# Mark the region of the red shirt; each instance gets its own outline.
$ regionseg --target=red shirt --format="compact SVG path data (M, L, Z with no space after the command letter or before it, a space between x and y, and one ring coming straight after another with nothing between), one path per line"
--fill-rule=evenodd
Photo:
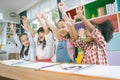
M107 64L106 54L106 50L107 44L104 38L101 33L98 29L94 29L92 32L92 37L94 40L93 41L88 43L89 42L85 42L80 38L82 37L78 37L78 38L75 43L75 47L76 46L80 48L83 49L84 52L83 57L82 63L85 64Z

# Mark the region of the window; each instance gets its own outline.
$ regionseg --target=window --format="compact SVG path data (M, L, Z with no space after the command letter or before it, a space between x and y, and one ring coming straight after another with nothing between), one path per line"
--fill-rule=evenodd
M0 13L0 19L3 19L3 15L4 14Z
M46 14L49 20L49 22L50 20L52 24L56 24L59 19L59 13L57 7L57 0L44 0L34 6L27 10L27 17L30 21L32 27L36 32L40 26L40 25L35 16L36 16L36 13L40 13L41 12ZM53 4L54 2L54 6Z
M32 28L33 28L36 33L37 31L40 26L38 21L37 20L36 18L35 20L33 20L30 24Z

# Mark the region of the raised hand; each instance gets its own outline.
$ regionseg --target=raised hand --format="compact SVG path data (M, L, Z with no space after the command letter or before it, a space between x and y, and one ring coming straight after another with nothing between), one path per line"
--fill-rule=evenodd
M11 30L10 30L14 35L16 33L14 29L14 27L15 27L13 23L11 23L10 26Z
M44 20L45 16L43 13L38 13L37 15L36 13L36 16L39 22L43 28L46 34L50 33L49 32L48 26L47 26L45 18Z
M45 20L48 18L44 15L46 14L42 14L42 18Z
M58 6L59 10L62 11L64 4L63 3L59 3Z
M36 17L38 20L42 19L42 13L38 13L37 12Z
M28 19L24 16L20 17L22 18L23 25L26 26L28 25Z
M59 2L58 7L62 15L63 20L64 18L68 18L67 14L66 13L63 8L64 4L62 3L60 3Z
M76 16L75 17L82 20L84 18L83 13L83 11L82 6L80 6L76 8Z
M28 21L26 17L24 16L20 17L22 18L23 25L21 25L23 28L24 29L27 31L28 31Z

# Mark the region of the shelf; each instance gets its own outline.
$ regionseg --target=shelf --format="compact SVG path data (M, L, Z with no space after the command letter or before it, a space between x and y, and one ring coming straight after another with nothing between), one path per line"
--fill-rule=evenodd
M87 19L95 18L99 16L110 14L116 12L117 10L115 7L115 0L98 0L91 3L87 4L86 4L84 8L85 10L85 15Z
M15 42L13 38L13 33L11 32L10 23L7 23L6 38L6 44L15 44ZM17 35L20 35L21 33L21 26L18 24L14 23L15 26L14 29L15 30Z
M77 7L79 7L77 6L74 8L73 8L69 10L66 11L67 16L69 14L70 14L72 19L74 19L74 17L76 14L76 8ZM81 20L76 20L76 22L80 21ZM82 5L82 7L83 7L83 6ZM84 13L83 14L84 16Z
M74 8L70 10L67 10L66 12L68 16L68 13L70 13L72 19L74 19L74 17L76 14L76 9Z
M100 23L106 21L106 20L110 20L112 22L114 29L113 40L112 38L111 41L107 44L112 44L110 43L114 44L114 42L118 42L115 44L118 44L119 38L118 40L119 36L118 36L120 33L120 0L93 0L95 1L91 0L84 0L83 4L84 3L83 7L84 11L83 9L84 13L84 16L89 20L99 24ZM80 21L75 23L75 28L78 33L79 36L79 30L82 28L84 28L84 24ZM76 14L75 7L73 8L66 11L67 14L70 13L73 19ZM111 46L108 47L110 47L109 50L115 50L115 48L111 48ZM117 36L115 35L114 34L117 34ZM89 2L84 2L87 1ZM76 7L78 6L77 4Z
M95 1L96 0L84 0L84 5L86 5L91 3Z

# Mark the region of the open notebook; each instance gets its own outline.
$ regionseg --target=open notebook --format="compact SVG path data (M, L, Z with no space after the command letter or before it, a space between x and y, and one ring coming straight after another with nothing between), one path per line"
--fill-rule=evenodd
M33 62L21 60L3 60L5 61L0 61L1 64L3 64L11 66L17 66L21 67L30 68L37 70L45 70L59 72L66 72L64 73L68 72L66 73L71 72L72 72L76 71L80 69L86 68L92 65L82 65L78 64L66 63L57 63L43 62Z

